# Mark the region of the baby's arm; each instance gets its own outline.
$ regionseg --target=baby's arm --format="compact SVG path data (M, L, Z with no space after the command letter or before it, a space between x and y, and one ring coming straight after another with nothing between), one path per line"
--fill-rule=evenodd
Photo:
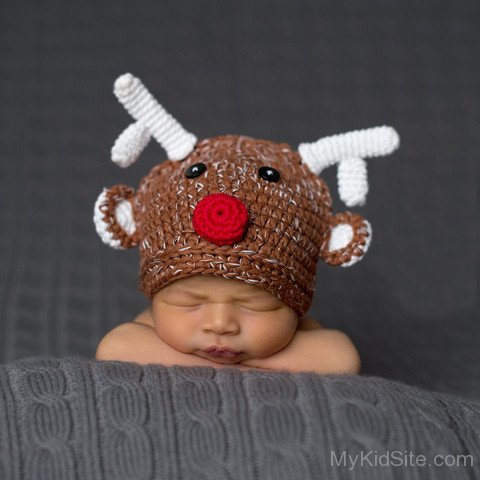
M144 324L138 323L128 322L119 325L108 333L101 341L97 348L95 359L100 360L117 360L129 362L133 362L145 365L149 363L159 363L165 365L184 364L188 358L184 358L185 354L174 349L160 339L153 328ZM202 364L203 359L199 358L198 364Z
M291 342L284 348L278 352L266 358L248 360L241 362L243 365L266 369L296 371L309 371L321 374L346 374L359 373L361 369L361 362L358 352L347 335L337 330L321 328L303 330L297 330Z

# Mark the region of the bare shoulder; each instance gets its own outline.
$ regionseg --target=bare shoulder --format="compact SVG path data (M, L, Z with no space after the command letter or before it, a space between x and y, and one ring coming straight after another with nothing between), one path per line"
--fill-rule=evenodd
M360 373L361 369L361 361L359 353L357 349L348 335L341 331L333 329L329 329L318 332L327 335L319 340L319 344L326 347L327 351L331 356L332 364L335 365L335 362L339 367L339 373Z
M141 337L144 337L146 333L151 333L145 329L151 329L151 327L143 324L131 322L126 322L117 326L104 336L97 347L95 358L98 360L123 360L126 349L135 345Z
M119 325L106 334L98 345L95 358L98 360L114 360L132 362L142 364L155 363L159 363L167 365L173 362L181 363L179 357L186 355L175 350L161 339L157 334L154 328L139 322L127 322Z
M124 359L127 351L130 358L132 355L132 349L135 354L135 346L143 342L151 335L156 335L154 328L153 319L149 308L147 308L136 317L133 322L129 322L123 323L117 326L105 335L97 347L95 358L98 360Z
M319 363L315 366L319 368L320 373L357 374L361 372L361 360L358 351L349 336L343 332L335 329L324 329L297 333L302 333L306 338L299 338L299 345L304 344L306 348L314 359L318 359Z

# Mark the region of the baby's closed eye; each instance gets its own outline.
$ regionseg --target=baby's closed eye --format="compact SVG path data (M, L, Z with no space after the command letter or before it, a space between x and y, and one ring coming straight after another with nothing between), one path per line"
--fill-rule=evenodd
M249 304L238 304L234 306L239 309L248 311L253 312L269 312L281 308L281 305ZM173 303L169 305L171 305L179 308L191 310L200 308L206 305L201 303Z
M278 305L275 306L271 305L237 305L238 308L249 311L256 312L269 312L275 310L277 310L282 306Z

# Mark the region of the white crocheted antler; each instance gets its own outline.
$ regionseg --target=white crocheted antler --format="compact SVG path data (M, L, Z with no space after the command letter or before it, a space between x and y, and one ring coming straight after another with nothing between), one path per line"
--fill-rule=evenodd
M317 176L324 168L338 163L337 175L339 195L342 201L348 206L364 205L368 190L367 167L363 158L388 155L398 148L400 141L398 134L392 127L383 126L354 131L322 138L314 143L303 143L299 145L298 151L304 161Z
M192 151L197 141L196 137L184 129L154 98L139 79L127 72L116 79L114 86L114 92L118 99L136 121L127 128L117 139L111 151L113 161L123 167L127 167L134 163L148 144L152 136L157 140L166 151L169 159L174 160L182 160Z

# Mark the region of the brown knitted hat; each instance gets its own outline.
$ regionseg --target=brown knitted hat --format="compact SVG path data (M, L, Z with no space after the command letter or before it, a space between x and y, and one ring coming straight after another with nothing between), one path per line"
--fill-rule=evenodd
M388 126L324 138L312 144L301 144L297 153L288 145L236 135L220 136L199 141L180 126L153 98L138 79L127 74L117 79L114 92L136 120L118 139L112 151L113 160L125 167L134 162L152 136L164 146L170 159L155 166L141 182L137 192L127 186L119 185L103 190L95 205L94 220L99 234L104 242L115 248L123 249L139 245L141 261L140 271L141 289L150 299L163 287L176 280L195 275L212 275L244 281L269 291L302 316L310 308L315 286L316 265L319 258L330 265L350 266L362 258L369 246L372 234L370 224L359 215L349 212L332 215L332 203L327 185L317 174L328 164L339 163L339 188L342 200L353 205L363 204L368 187L363 157L388 154L398 146L398 134Z

